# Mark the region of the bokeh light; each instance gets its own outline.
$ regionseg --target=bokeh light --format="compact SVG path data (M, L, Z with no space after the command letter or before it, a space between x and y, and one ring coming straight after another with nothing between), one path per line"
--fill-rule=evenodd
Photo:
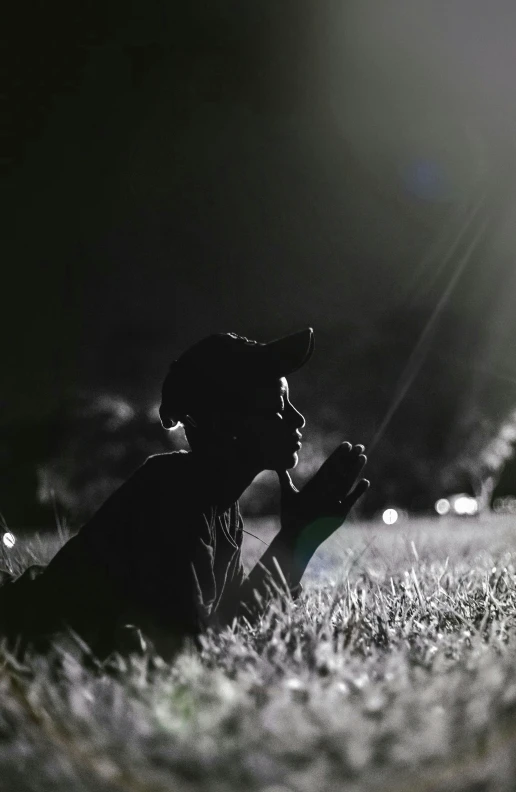
M493 511L498 514L507 514L516 515L516 498L511 496L507 496L505 497L498 497L494 499L493 506Z
M11 532L7 532L3 534L2 540L4 545L9 549L10 549L15 545L16 541L15 537L14 536Z
M443 516L449 513L451 506L449 500L445 498L441 498L436 502L435 507L436 512L441 516Z
M478 512L478 503L476 499L472 497L465 495L460 495L455 499L454 504L454 510L457 515L464 516L472 516Z
M396 509L390 508L384 511L382 516L383 522L387 525L392 525L398 521L399 515Z

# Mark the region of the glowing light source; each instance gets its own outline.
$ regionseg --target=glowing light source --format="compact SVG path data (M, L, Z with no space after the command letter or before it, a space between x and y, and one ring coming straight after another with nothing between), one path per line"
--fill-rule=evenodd
M2 540L4 545L9 549L13 547L16 542L16 540L13 534L9 532L7 532L3 534Z
M384 511L382 516L383 522L387 525L392 525L397 522L399 515L396 509L390 508Z
M441 516L443 516L449 513L451 506L449 500L445 498L441 498L436 502L435 507L436 512Z
M457 515L466 516L471 516L477 513L478 509L478 504L476 499L472 497L465 495L460 495L455 499L454 506L454 510Z

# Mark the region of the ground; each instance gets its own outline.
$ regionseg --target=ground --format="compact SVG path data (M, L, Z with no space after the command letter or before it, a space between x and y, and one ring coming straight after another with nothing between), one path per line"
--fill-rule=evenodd
M322 547L307 571L300 601L275 602L254 631L244 624L205 638L201 654L188 647L170 667L150 653L124 661L114 657L105 670L83 662L82 652L73 642L56 645L54 655L19 666L9 655L0 656L0 790L179 792L339 792L421 792L513 792L516 784L516 518L485 517L462 520L413 520L388 528L379 523L344 527ZM44 543L28 548L19 545L4 553L3 564L17 570L56 551ZM268 542L274 531L274 523L246 522L246 528ZM246 554L249 565L265 547L259 540L246 535Z

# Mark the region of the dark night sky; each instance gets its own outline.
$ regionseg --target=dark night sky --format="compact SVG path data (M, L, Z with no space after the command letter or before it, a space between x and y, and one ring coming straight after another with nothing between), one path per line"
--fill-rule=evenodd
M266 338L304 327L337 328L344 318L370 317L397 305L419 260L439 234L488 183L491 191L512 134L514 57L512 50L515 15L511 5L498 0L498 15L485 15L486 4L429 2L391 4L389 13L368 2L280 3L193 2L181 13L163 1L89 5L84 8L20 6L12 23L10 76L12 133L4 183L6 232L3 236L2 336L4 368L5 420L45 413L68 387L84 384L120 385L140 395L153 394L169 357L204 334L225 329ZM485 344L504 342L514 289L510 196L487 248L490 273L475 263L468 284L455 298L460 311L479 311L479 321L497 320Z

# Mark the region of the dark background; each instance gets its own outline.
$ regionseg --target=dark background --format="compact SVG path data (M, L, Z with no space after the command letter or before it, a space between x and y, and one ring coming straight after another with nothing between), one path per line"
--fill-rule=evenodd
M479 488L510 452L491 447L511 418L515 399L514 132L516 118L514 93L516 8L504 0L390 2L313 0L189 2L184 9L164 0L117 2L12 4L5 24L3 194L1 341L2 345L0 510L14 527L48 523L52 489L63 509L83 515L150 452L181 443L164 435L155 419L160 383L170 359L205 334L231 330L263 341L310 325L315 328L316 353L308 368L291 379L292 396L306 415L310 429L297 476L304 477L341 436L369 445L373 487L363 508L371 513L388 501L423 510L444 490Z

